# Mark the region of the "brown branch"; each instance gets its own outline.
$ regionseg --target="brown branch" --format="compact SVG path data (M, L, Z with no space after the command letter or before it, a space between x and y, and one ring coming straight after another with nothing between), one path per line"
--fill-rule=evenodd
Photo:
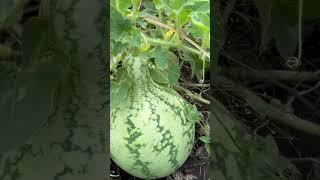
M320 165L320 159L315 158L311 157L306 157L304 158L290 158L289 160L294 163L300 162L304 163L305 162L309 162L316 163Z
M320 73L318 72L312 72L304 71L300 72L296 71L278 70L262 70L252 71L241 68L221 68L220 70L222 74L223 74L229 77L236 78L240 80L245 80L250 82L259 81L263 81L267 79L266 77L279 81L293 82L308 81L316 81L320 80Z
M300 95L304 95L310 93L315 90L319 88L320 86L320 81L318 81L318 83L309 89L299 92ZM288 100L287 102L287 106L291 106L291 105L294 101L295 100L295 96L291 96Z
M182 85L187 86L193 87L204 88L209 88L210 86L210 84L204 84L190 83L181 83Z
M210 101L201 97L198 95L193 93L187 89L181 86L175 86L175 88L186 93L187 96L191 97L191 98L196 100L205 104L210 105Z
M285 84L271 78L266 75L262 74L261 74L265 79L265 80L274 85L287 91L290 95L295 96L295 98L312 110L315 115L319 118L320 118L320 110L308 100L301 95L299 93L296 89L292 88ZM224 51L222 51L221 54L227 58L237 63L246 69L252 72L259 73L257 70L235 59Z

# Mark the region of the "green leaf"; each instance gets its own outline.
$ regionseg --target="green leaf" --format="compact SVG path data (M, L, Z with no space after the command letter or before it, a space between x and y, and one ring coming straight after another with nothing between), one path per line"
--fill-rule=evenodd
M192 12L190 15L190 16L192 23L203 31L206 32L210 32L210 19L208 15L204 13L200 12Z
M194 0L156 0L155 2L157 10L164 10L169 17L176 20L176 27L180 28L187 22L189 18L188 17L189 15L192 11L192 7L194 4Z
M180 28L184 26L187 22L188 24L189 19L189 15L192 11L191 7L187 9L183 9L179 11L178 12L175 16L174 16L177 22L176 23L176 27Z
M140 30L137 28L132 28L129 30L129 34L128 34L122 38L121 37L121 41L123 44L127 44L127 46L131 48L135 47L139 47L141 45Z
M201 39L203 46L204 47L209 49L210 47L210 21L209 14L206 14L202 12L194 11L189 15L191 19L192 24L193 25L189 27L191 34L195 37L199 39Z
M116 7L116 8L123 16L131 18L136 18L137 16L139 6L140 2L140 0L111 0L114 2L110 3Z
M198 138L200 139L200 140L205 143L210 143L210 140L208 136L202 136Z
M126 75L126 71L124 68L120 68L118 71L118 79L121 79L117 82L115 82L111 81L110 88L110 98L111 96L110 106L111 108L115 108L123 102L128 96L128 91L130 87L131 89L131 84L128 80L127 73Z
M120 13L116 10L114 8L110 7L110 16L113 18L110 18L110 37L111 39L116 41L120 41L124 35L126 35L129 30L130 30L132 26L132 22L128 19L124 19Z
M180 76L180 67L178 63L176 61L172 56L168 56L173 58L171 58L168 59L168 67L165 69L157 69L159 68L154 69L150 69L150 74L153 80L160 83L164 84L175 85L177 84Z
M115 2L116 7L119 12L125 16L131 13L131 11L129 9L130 6L131 8L132 4L131 0L114 0Z
M195 0L193 8L193 12L197 11L200 12L207 14L210 14L210 1L208 0Z

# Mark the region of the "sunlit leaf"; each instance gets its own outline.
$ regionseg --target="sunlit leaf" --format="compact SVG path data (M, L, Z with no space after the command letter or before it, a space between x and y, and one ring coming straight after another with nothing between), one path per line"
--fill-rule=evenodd
M210 19L208 15L204 13L200 12L194 12L190 14L191 20L193 24L194 24L203 31L205 32L209 32L210 30Z

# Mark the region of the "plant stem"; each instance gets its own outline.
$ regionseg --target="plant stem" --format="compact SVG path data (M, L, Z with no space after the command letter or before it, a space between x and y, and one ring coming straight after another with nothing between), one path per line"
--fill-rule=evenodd
M178 48L181 48L186 50L190 52L196 54L201 55L203 54L199 51L190 47L183 45L179 45L166 41L160 39L156 39L150 38L142 34L143 38L148 41L155 44L167 46Z
M154 17L142 17L144 20L154 25L161 27L165 29L172 30L173 32L177 32L177 30L175 30L171 27L159 21ZM199 45L183 33L181 31L180 34L184 40L185 39L187 41L195 47L207 57L210 59L210 54L207 52ZM201 53L200 55L202 55Z
M204 55L210 59L210 54L203 49L203 48L193 41L183 33L181 33L183 38L189 42L191 44L201 51Z
M193 87L206 88L210 87L210 84L203 84L189 83L183 83L183 85Z
M272 84L287 91L289 94L295 96L297 99L298 100L312 110L317 117L320 118L320 110L308 100L301 95L299 93L296 89L290 87L271 78L265 75L261 74L265 80L269 81ZM232 61L233 61L236 63L237 63L246 69L250 70L252 72L258 73L258 71L251 67L242 63L223 51L222 50L221 54Z
M200 96L193 93L187 89L181 86L176 86L174 87L181 91L185 92L187 95L193 99L194 99L205 104L210 105L210 101L201 97Z

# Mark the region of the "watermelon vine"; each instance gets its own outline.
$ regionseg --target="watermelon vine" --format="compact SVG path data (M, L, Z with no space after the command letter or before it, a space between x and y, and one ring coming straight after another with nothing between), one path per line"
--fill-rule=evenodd
M201 118L199 111L173 89L179 86L182 65L187 64L191 66L192 71L190 75L197 78L202 83L205 79L205 74L208 69L210 58L209 52L210 48L209 1L177 0L172 1L160 0L135 0L129 1L111 0L111 7L111 75L110 128L110 151L112 160L122 169L134 176L144 179L155 179L168 176L173 173L185 163L194 146L197 122L204 122ZM194 93L192 97L202 98Z

